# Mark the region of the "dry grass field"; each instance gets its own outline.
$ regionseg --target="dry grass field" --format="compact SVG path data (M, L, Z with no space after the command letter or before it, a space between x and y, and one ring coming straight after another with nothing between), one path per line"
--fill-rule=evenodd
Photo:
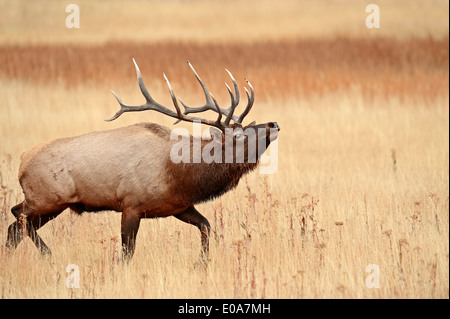
M448 3L444 1L379 1L382 27L377 30L365 28L365 3L358 1L284 1L284 7L273 1L131 1L124 9L119 1L80 1L81 29L65 29L65 6L56 1L0 1L0 185L0 298L449 298L449 64ZM215 200L198 206L198 210L212 223L210 260L206 269L196 266L200 251L199 230L174 218L143 220L139 231L135 256L127 266L122 263L120 251L120 213L106 212L77 215L68 210L38 231L54 254L43 260L29 238L11 255L4 248L8 226L14 219L9 209L24 199L17 177L21 153L40 142L149 120L172 128L173 120L155 112L130 113L111 123L102 121L116 112L119 106L109 91L113 89L128 104L142 104L131 58L137 60L147 87L158 102L173 107L161 73L166 72L177 95L191 105L203 103L202 92L185 61L190 60L220 103L229 103L224 81L230 82L224 68L230 69L242 88L246 76L255 87L256 101L247 121L277 121L281 128L278 145L278 171L271 175L260 175L257 170L242 180L236 189ZM76 263L80 272L80 289L66 288L66 266ZM366 267L372 264L379 266L379 288L368 288Z

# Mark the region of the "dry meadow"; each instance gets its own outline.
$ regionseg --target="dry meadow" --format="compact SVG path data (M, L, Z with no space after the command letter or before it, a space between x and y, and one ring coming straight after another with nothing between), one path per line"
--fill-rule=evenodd
M360 1L282 1L283 6L274 1L130 1L124 9L121 1L80 1L81 29L65 28L65 6L58 1L0 1L0 185L0 298L449 298L449 63L448 4L444 1L381 1L381 29L366 29L364 4ZM255 88L256 101L247 121L277 121L281 128L278 144L278 169L275 174L261 175L257 170L242 179L238 187L220 198L197 207L211 223L210 259L207 268L199 267L200 235L197 229L172 217L141 221L135 256L127 266L122 263L120 251L120 213L108 212L76 214L68 210L38 231L53 252L52 258L42 259L30 239L25 240L12 255L4 249L8 226L14 219L9 209L24 199L17 177L21 153L40 142L149 120L173 128L173 120L155 112L129 113L111 123L102 121L119 110L110 88L129 104L143 104L132 62L133 56L139 64L147 88L160 103L173 106L161 73L166 72L177 95L191 105L203 104L202 92L185 61L189 60L222 105L230 102L224 81L230 82L224 68L230 69L243 90L245 76ZM80 272L80 289L66 288L67 265L77 264ZM373 274L369 264L379 268L379 288L369 288L366 281Z

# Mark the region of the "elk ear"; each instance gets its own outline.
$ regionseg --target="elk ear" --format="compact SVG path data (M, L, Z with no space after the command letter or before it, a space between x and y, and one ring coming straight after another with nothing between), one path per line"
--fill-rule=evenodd
M256 121L252 121L251 123L246 126L252 126L256 124Z
M213 140L220 141L222 141L222 132L216 128L212 127L210 127L209 130L211 136Z

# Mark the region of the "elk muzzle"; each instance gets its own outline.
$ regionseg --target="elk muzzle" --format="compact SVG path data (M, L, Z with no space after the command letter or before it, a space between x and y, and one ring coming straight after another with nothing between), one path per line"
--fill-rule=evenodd
M268 136L269 142L269 143L272 142L278 138L278 132L280 131L280 127L277 122L270 122L266 124L267 128L266 131Z

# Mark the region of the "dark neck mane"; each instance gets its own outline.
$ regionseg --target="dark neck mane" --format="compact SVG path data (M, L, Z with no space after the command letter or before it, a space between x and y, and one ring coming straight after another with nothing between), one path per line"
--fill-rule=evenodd
M171 191L174 197L179 199L180 204L187 205L192 205L213 199L236 187L239 181L242 176L256 168L258 163L190 163L183 163L175 164L169 161L167 165L168 173L168 184L170 185Z

